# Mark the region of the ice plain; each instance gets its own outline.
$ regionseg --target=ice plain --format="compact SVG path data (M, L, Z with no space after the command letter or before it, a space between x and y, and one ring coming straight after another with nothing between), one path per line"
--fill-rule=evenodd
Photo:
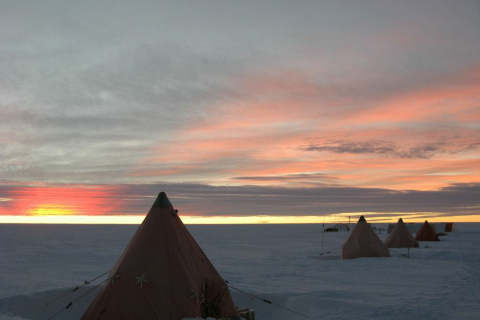
M441 242L422 242L419 249L410 249L410 258L406 258L407 249L393 249L391 258L366 258L351 260L338 260L342 243L348 236L348 232L324 233L322 250L322 226L313 224L267 225L191 225L187 227L219 272L231 285L285 307L307 315L312 319L480 319L480 224L456 224L456 231L441 238ZM0 229L0 320L46 320L92 286L87 286L50 304L46 304L79 285L109 270L113 265L138 227L133 225L17 225L1 224ZM296 320L305 318L231 289L236 306L255 308L257 320ZM77 320L93 298L93 292L56 316L54 320ZM378 236L383 240L387 235L384 231Z

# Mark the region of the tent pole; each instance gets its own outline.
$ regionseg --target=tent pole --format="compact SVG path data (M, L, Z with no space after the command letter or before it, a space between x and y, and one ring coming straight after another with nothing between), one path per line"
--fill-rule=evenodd
M324 245L324 234L325 230L324 225L324 221L323 219L322 228L322 253L323 251L324 247L323 243Z

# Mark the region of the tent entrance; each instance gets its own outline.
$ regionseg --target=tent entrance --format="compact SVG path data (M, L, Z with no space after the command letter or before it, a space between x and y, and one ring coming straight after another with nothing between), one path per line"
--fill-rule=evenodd
M205 278L202 290L202 299L200 303L201 304L202 318L206 319L209 317L217 319L220 315L220 306L223 297L222 290L212 279Z

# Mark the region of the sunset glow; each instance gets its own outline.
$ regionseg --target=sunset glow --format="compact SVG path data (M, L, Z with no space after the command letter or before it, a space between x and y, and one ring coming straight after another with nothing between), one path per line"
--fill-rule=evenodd
M60 187L45 185L40 186L24 187L18 187L12 188L3 201L4 206L0 208L0 214L42 216L77 215L102 215L115 210L117 206L113 200L116 192L119 188L95 186L68 185Z
M181 216L183 223L196 225L217 224L323 224L330 225L340 223L348 223L348 217L330 216L246 216L240 217L218 216L213 217ZM0 218L0 223L27 224L123 224L134 225L141 224L145 216L141 215L105 216L63 215L21 216L10 216L2 215ZM480 222L480 214L473 216L449 216L448 218L438 217L428 218L428 221L433 223L438 222L458 222L456 223ZM425 216L431 215L433 213L426 213L410 216L403 221L410 223L421 223L426 220ZM372 217L372 223L396 223L400 217L405 217L399 212L398 217L385 219L375 219L375 213L371 215L366 215L366 217ZM355 224L359 215L364 213L360 213L353 215L350 224Z
M60 215L72 215L77 214L77 211L70 207L63 206L57 205L40 205L40 206L34 209L29 210L27 214L34 215L41 215L45 216Z

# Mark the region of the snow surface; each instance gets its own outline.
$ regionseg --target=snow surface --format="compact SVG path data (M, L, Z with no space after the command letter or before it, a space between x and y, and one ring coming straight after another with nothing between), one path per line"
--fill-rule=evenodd
M410 249L410 259L406 258L407 249L391 249L392 258L366 258L351 260L339 260L340 248L348 232L323 233L324 242L322 251L322 227L318 225L255 225L187 226L221 275L235 287L316 319L480 319L480 224L456 224L457 231L441 238L441 242L420 242L420 249ZM45 320L64 308L71 301L93 286L87 286L50 304L46 304L79 285L109 270L116 261L138 226L98 225L0 225L0 320ZM230 289L236 306L254 308L257 320L296 320L305 318ZM78 320L94 296L95 290L67 310L62 311L54 320ZM383 231L379 236L384 240L387 234ZM375 225L384 229L387 225Z

